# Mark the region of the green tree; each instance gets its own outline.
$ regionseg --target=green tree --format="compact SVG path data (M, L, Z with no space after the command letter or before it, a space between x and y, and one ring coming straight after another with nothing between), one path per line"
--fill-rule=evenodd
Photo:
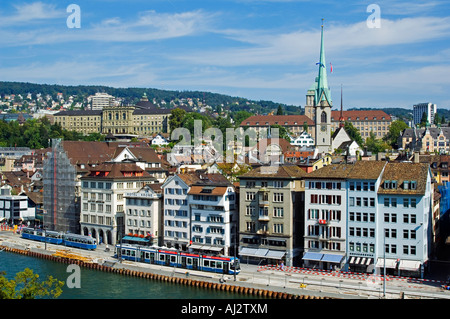
M344 128L347 133L352 140L356 141L358 145L363 146L364 144L364 142L360 134L358 129L356 127L355 128L351 122L345 121Z
M427 124L428 120L426 112L423 112L421 120L419 126L421 127L425 127Z
M391 123L388 134L382 139L394 148L396 148L398 139L401 134L408 126L404 121L400 120L396 120Z
M181 127L185 116L186 116L186 112L184 109L176 108L171 111L171 114L169 118L169 124L171 132L175 129Z
M190 132L192 138L194 138L194 128L195 120L200 120L202 123L202 132L211 127L212 127L212 119L209 117L205 115L198 113L193 113L195 112L191 113L187 113L183 119L182 124L181 126L188 129Z
M231 115L235 123L234 122L235 127L239 127L242 122L246 119L252 116L253 116L253 114L247 111L243 110L235 112L234 111Z
M14 279L8 280L5 272L0 272L0 299L34 299L46 297L53 298L58 298L62 293L62 287L64 286L64 282L58 280L49 275L45 281L39 281L39 274L34 274L32 270L27 268L22 272L17 273Z
M279 130L279 135L278 137L286 140L290 142L290 138L289 131L284 127L280 125L276 124L274 125L270 125L271 129L275 128ZM273 137L273 134L272 135Z
M281 105L279 105L277 111L276 115L284 115L284 113L283 109Z
M377 139L374 133L370 131L370 135L366 140L365 146L367 147L367 150L375 154L382 152L391 147L385 142L380 139Z

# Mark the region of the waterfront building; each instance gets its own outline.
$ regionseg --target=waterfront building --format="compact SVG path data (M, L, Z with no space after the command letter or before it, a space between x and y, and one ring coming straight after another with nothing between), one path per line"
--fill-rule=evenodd
M162 212L163 202L161 188L161 184L147 184L136 192L125 193L124 197L125 201L125 234L130 235L137 236L137 240L141 240L149 244L162 245L162 239L163 219Z
M189 208L191 217L191 244L188 249L201 254L218 254L226 256L234 256L237 251L237 232L238 216L237 197L235 188L222 174L206 174L200 176L200 180L193 184L188 193Z
M379 272L384 269L385 261L388 273L414 275L423 275L431 250L433 191L429 166L425 164L372 161L359 161L353 164L333 164L311 173L305 178L305 252L303 260L305 266L309 267L346 269L371 273L374 271Z
M113 155L114 149L109 147L108 143L100 142L63 141L59 139L53 139L51 151L48 153L43 165L43 194L44 216L44 224L49 230L53 230L80 234L80 194L81 183L80 178L89 171L89 168L100 164L111 159Z
M384 171L378 193L378 205L380 209L378 213L377 244L376 248L377 256L376 268L384 269L386 259L386 268L392 273L406 276L413 275L419 275L423 278L424 271L428 264L432 241L431 234L432 229L431 225L433 201L433 192L431 180L431 170L427 164L415 163L388 163Z
M351 169L351 164L333 164L314 171L308 174L305 178L305 202L304 241L305 253L302 258L304 266L322 269L340 269L345 262L347 233L347 194L346 179Z
M190 226L191 218L189 210L189 205L188 201L189 197L188 192L194 183L198 182L200 179L196 174L180 174L168 177L161 187L164 195L164 246L172 247L186 251L191 240L190 235Z
M0 223L7 222L8 224L12 224L17 225L26 224L35 220L36 211L35 207L29 207L28 202L28 196L11 195L10 188L3 188L0 197Z
M136 192L146 184L154 183L155 179L134 163L112 163L104 163L91 168L87 174L80 178L81 182L81 216L80 220L81 234L86 235L90 235L98 240L96 242L115 245L118 240L126 234L125 223L125 194Z
M427 103L420 103L413 105L413 122L414 126L415 126L421 123L424 112L427 118L427 122L431 124L434 123L434 119L437 112L437 105L429 102Z
M239 222L239 253L242 262L274 264L283 261L285 265L292 266L298 264L303 251L304 185L303 178L308 174L296 165L284 165L282 166L262 166L240 176L240 196L239 203L240 207Z
M360 162L355 163L347 176L347 181L346 181L348 196L347 228L348 230L346 247L347 255L347 265L350 270L354 272L363 272L372 273L377 261L377 255L375 249L377 246L376 240L378 237L376 233L377 227L377 221L380 217L377 196L377 194L381 181L382 174L387 162L381 161Z
M153 182L159 182L163 177L158 175L161 169L161 174L166 174L165 170L161 167L161 162L152 149L139 143L97 142L73 141L62 141L54 138L51 150L44 161L43 167L43 193L44 223L49 229L80 234L81 188L81 177L97 166L106 162L121 162L126 161L135 163L150 176Z

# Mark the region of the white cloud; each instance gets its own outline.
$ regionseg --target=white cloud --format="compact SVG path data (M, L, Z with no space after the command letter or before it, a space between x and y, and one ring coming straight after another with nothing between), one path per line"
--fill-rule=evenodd
M228 29L216 32L228 38L249 45L245 47L239 46L223 50L204 50L186 55L174 55L174 58L194 63L222 66L236 66L266 64L276 65L281 64L290 64L309 63L313 59L318 58L320 39L320 30L301 30L293 32L280 34L274 34L269 30L265 32L261 30L236 30ZM331 24L325 31L325 47L328 57L336 58L347 55L350 50L427 42L445 37L450 35L450 18L419 17L394 20L382 19L381 28L375 29L368 28L365 21L353 24L343 25ZM371 58L370 54L367 58Z
M23 23L32 23L44 20L59 18L65 16L65 10L57 9L54 5L41 2L32 2L34 3L18 4L14 4L15 12L12 14L3 14L0 17L0 26L23 25Z

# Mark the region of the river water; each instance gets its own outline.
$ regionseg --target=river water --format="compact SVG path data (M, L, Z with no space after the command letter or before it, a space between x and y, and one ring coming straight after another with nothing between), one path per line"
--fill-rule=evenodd
M45 280L48 276L52 276L65 283L60 299L218 299L251 298L251 296L223 291L213 291L200 288L133 277L84 268L80 266L80 288L68 288L67 281L71 284L69 277L74 273L66 268L70 265L4 251L0 253L0 271L5 271L7 279L13 279L16 273L22 271L26 268L32 269L34 273L39 274L41 280Z

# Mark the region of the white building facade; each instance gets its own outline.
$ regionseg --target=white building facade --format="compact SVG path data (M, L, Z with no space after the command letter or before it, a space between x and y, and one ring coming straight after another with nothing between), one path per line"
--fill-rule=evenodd
M155 244L159 244L160 240L162 225L162 196L161 192L155 192L150 185L146 185L136 192L132 192L124 194L125 202L125 233L139 236L140 237L148 239L149 243Z
M214 253L227 256L233 256L235 252L233 248L237 242L237 230L236 228L238 216L237 217L236 193L234 188L231 184L227 186L210 185L194 185L189 191L189 202L191 217L191 225L192 233L191 237L192 243L188 248L204 253Z

